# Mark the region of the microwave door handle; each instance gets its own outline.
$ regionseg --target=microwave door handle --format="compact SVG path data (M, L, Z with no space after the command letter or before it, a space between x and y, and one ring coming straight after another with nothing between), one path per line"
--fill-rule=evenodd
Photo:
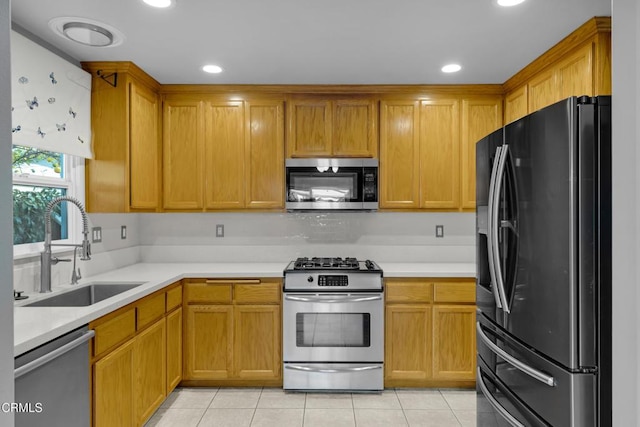
M498 308L502 308L502 304L497 285L493 243L491 238L494 224L494 219L493 200L495 196L495 184L498 166L502 152L502 147L497 147L489 185L488 210L487 233L487 247L489 266L490 277L492 285L492 291Z
M285 295L284 298L291 301L305 302L332 303L343 303L364 302L380 300L382 299L382 295L378 295L367 297L340 297L328 299L329 298L313 297L304 297L288 295Z
M484 332L479 322L476 323L476 328L478 335L485 345L487 345L490 349L492 351L515 368L550 387L555 387L556 383L555 378L526 364L512 356L492 342L488 336Z
M502 190L502 186L508 153L509 148L507 144L502 146L501 157L498 162L495 185L492 203L493 220L489 221L491 229L491 234L488 239L492 241L491 245L494 259L494 265L497 291L502 303L503 309L506 313L510 313L510 309L508 304L504 282L502 268L500 261L500 255L498 234L501 229L499 219L499 210L500 194Z
M502 406L492 395L484 382L481 372L480 368L477 368L477 382L483 394L489 402L496 410L511 426L516 427L526 427L517 420L514 416L509 413L507 409Z

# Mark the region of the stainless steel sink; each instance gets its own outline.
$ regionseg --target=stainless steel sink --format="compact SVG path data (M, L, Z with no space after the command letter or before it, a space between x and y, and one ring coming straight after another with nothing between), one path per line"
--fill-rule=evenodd
M91 284L66 292L24 305L26 307L75 307L88 306L104 300L139 286L145 282L138 282L136 283L109 283Z

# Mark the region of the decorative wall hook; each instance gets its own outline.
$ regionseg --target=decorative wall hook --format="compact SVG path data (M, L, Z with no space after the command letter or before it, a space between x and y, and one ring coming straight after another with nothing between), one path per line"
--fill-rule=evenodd
M116 72L108 74L104 74L102 70L97 70L97 75L102 79L109 84L114 87L117 87L117 83L118 73Z

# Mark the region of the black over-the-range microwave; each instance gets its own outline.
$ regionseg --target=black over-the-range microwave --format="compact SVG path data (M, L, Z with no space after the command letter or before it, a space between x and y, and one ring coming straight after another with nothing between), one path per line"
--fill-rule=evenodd
M286 210L378 210L378 160L370 158L310 158L308 159L286 159Z

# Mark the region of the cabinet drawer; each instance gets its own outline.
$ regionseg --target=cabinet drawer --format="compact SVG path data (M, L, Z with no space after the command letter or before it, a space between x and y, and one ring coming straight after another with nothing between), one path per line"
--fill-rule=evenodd
M387 302L402 303L431 302L432 300L432 284L427 282L419 281L394 281L387 281L385 290Z
M111 348L131 337L135 335L135 310L131 308L105 322L98 325L93 328L95 332L94 343L93 347L94 351L94 357L99 356Z
M230 304L232 301L232 282L223 283L215 280L210 280L208 281L189 283L186 286L186 298L188 303L213 303Z
M476 303L475 288L475 282L443 282L434 284L434 302L439 303Z
M163 316L165 312L165 292L160 294L146 298L137 305L137 330L140 330L150 324L157 319Z
M166 292L166 313L181 305L182 303L182 286L178 286Z
M239 304L246 304L267 303L280 304L280 293L281 287L280 283L262 283L258 280L255 284L239 283L235 284L235 302Z

